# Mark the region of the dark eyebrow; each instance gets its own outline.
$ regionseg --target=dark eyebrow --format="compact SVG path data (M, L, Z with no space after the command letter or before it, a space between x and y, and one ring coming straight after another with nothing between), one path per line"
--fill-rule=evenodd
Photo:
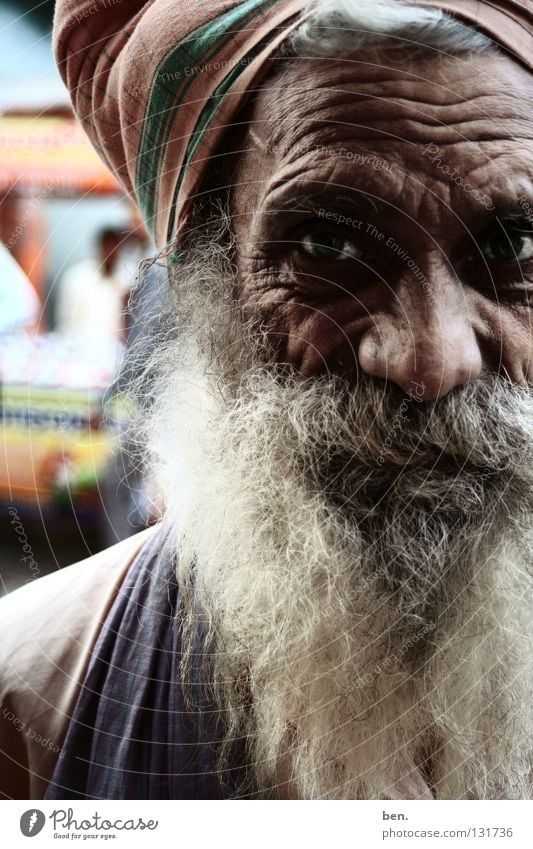
M306 211L317 214L320 210L349 212L355 215L379 214L382 204L372 197L361 192L355 197L325 189L323 190L309 189L311 190L293 193L277 203L274 213L283 212Z
M491 214L491 217L500 221L516 220L521 222L526 221L533 225L533 196L521 195L518 199L514 197L506 199L499 198L494 205L495 207Z
M289 193L277 201L275 209L268 210L271 215L292 212L305 212L316 215L323 212L330 212L364 218L374 218L378 215L385 217L390 211L391 204L383 201L363 191L344 193L336 187L328 187L327 185L319 188L313 186ZM486 226L499 222L503 224L510 221L527 222L533 229L533 195L523 193L494 199L494 209L479 210L484 223L478 220L478 225Z

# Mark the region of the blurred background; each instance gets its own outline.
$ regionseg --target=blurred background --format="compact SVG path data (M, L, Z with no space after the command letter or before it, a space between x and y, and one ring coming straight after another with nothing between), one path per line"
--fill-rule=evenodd
M2 421L0 452L0 594L93 553L143 528L155 518L146 484L130 459L126 433L132 411L116 379L118 366L130 339L140 333L127 309L134 289L139 261L155 254L139 215L87 141L70 108L68 96L54 65L51 43L53 2L30 3L25 0L7 0L0 8L0 378ZM136 288L157 287L159 271Z

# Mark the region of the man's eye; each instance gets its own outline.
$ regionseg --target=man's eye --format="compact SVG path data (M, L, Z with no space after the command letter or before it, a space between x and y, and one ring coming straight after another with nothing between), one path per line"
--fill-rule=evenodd
M525 262L533 257L533 233L521 232L515 230L495 233L486 237L481 244L482 251L486 258L492 261L507 262Z
M301 243L305 252L318 259L337 261L341 261L359 257L361 252L352 241L341 234L336 233L326 230L319 230L305 233L301 239Z

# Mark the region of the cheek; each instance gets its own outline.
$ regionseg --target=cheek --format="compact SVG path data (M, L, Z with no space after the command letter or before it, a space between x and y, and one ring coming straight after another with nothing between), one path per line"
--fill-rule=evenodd
M346 315L336 314L336 310L303 307L293 311L284 348L284 359L299 371L302 377L311 377L326 373L348 376L358 372L358 351L360 339L364 333L366 323L364 313L356 317L351 310L350 321L346 320Z
M254 326L266 328L268 342L277 362L290 365L303 377L317 376L326 373L349 375L357 371L357 353L360 339L373 321L367 306L352 295L341 298L311 298L287 285L281 285L278 279L269 282L263 278L261 285L255 278L253 287L245 285L240 292L244 318L251 320Z
M530 309L521 309L516 311L508 309L500 309L498 313L498 319L493 324L501 362L512 381L516 383L533 382L533 314Z
M519 385L533 380L533 311L527 306L514 306L488 298L474 292L464 307L471 318L481 352L484 372L490 374L499 374L510 379L514 383Z

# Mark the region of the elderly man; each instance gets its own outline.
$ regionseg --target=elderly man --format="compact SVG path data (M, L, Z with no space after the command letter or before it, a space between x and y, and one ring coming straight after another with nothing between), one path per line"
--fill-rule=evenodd
M423 0L318 0L314 3L141 0L98 8L87 0L61 0L56 19L56 50L77 111L94 143L137 199L167 261L175 306L135 391L143 406L140 428L145 462L157 479L165 514L156 528L13 594L2 605L3 793L51 798L164 798L517 799L531 797L531 470L531 292L533 285L533 3L529 0Z

